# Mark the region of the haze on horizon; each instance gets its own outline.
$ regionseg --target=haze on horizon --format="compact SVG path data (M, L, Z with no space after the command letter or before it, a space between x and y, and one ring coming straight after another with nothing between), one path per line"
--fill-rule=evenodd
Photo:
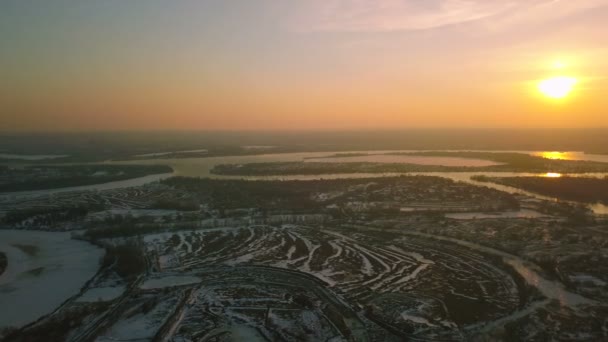
M236 1L214 0L190 1L66 1L39 1L5 0L0 11L0 131L87 130L305 130L441 127L446 128L479 127L604 127L608 101L608 0L384 0ZM550 77L576 78L576 85L566 97L558 99L540 94L537 84ZM547 94L565 95L560 89L548 89Z

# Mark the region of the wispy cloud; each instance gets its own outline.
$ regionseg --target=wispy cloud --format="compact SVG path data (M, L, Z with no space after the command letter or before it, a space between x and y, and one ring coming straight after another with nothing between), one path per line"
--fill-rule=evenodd
M607 4L607 0L421 0L308 0L297 16L295 23L297 29L303 31L345 31L358 32L406 31L431 29L451 25L480 21L498 20L490 26L497 26L513 24L525 21L544 20L572 14L587 9Z

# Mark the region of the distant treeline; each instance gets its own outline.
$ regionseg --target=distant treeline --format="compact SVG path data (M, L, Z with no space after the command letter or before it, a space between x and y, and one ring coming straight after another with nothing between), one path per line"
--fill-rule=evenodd
M7 266L8 262L6 254L0 251L0 274L1 276L4 272Z
M102 239L125 237L129 237L148 234L167 230L167 226L165 225L155 223L145 222L145 219L126 219L121 222L98 227L89 228L83 235L84 239L91 241L96 241Z
M245 145L272 146L293 151L352 151L375 150L440 150L444 149L493 150L534 150L607 152L608 140L608 129L603 128L587 129L415 129L334 131L266 132L214 132L210 131L170 132L118 132L54 133L0 133L0 145L3 153L24 154L50 154L69 155L69 157L46 162L60 162L97 161L129 157L134 155L167 151L179 151L201 149L208 149L211 153L233 153ZM256 153L265 153L263 149Z
M169 173L174 172L171 167L163 165L75 165L71 166L30 166L19 169L5 168L0 170L0 192L5 192L28 191L50 189L98 184L135 178L156 174Z
M91 211L99 209L99 207L94 208L85 206L73 206L69 207L29 208L9 211L0 221L1 222L8 225L12 225L21 223L26 220L30 220L29 224L34 226L43 225L50 225L58 223L76 220L83 218Z
M452 168L440 166L393 163L349 162L342 163L338 162L275 162L271 163L226 164L217 165L209 171L213 174L224 175L255 176L290 175L317 175L332 174L355 173L395 173L435 171L439 172L444 171L451 171Z
M608 205L608 178L561 177L560 178L538 177L476 177L474 180L492 182L525 190L547 196L573 201L589 203L596 203L600 202Z

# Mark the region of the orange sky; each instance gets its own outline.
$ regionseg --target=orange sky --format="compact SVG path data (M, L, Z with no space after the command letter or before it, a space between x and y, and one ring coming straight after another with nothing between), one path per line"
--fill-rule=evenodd
M83 2L54 1L35 4L9 0L0 15L0 76L0 130L30 130L265 129L322 129L448 127L606 127L608 80L608 3L600 0L559 1L547 0L506 1L490 0L316 0L297 2L266 0L246 2L209 1ZM574 91L566 99L556 100L544 97L535 89L539 80L561 74L579 79ZM555 69L555 61L561 61L563 65Z

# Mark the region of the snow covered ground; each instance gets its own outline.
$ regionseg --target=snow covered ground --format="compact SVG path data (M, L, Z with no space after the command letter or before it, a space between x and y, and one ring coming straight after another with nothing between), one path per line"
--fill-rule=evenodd
M99 267L99 263L103 250L85 242L70 239L70 233L55 233L31 231L0 230L0 249L8 256L8 265L6 271L0 277L0 312L0 328L11 326L18 327L34 321L40 317L51 312L67 299L77 294L86 281L93 277Z
M170 295L169 297L159 298L159 300L150 311L144 312L140 312L134 311L120 317L114 325L107 331L97 338L98 342L111 341L149 341L153 340L155 335L174 310L178 299L177 295Z
M125 290L125 286L116 286L114 287L101 287L88 289L82 296L77 299L77 302L91 302L106 301L110 301L117 298L123 294Z

